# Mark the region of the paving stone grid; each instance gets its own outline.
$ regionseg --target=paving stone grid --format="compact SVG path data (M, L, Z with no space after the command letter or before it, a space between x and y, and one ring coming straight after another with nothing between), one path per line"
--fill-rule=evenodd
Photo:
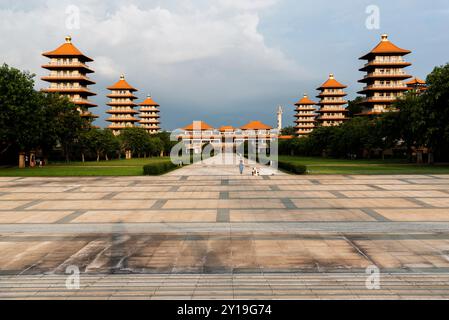
M337 298L360 299L445 299L449 298L449 175L354 176L309 176L269 175L258 177L234 175L195 175L190 167L189 175L182 174L154 177L54 178L0 178L0 299L170 299L174 298L195 299L210 298L233 299L333 299ZM72 264L78 266L82 273L80 290L72 291L65 288L65 269ZM364 270L373 264L381 269L381 290L368 290L365 285L367 277Z

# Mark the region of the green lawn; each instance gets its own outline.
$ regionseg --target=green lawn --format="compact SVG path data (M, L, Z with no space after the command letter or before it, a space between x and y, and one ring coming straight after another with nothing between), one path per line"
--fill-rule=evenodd
M308 174L359 174L363 175L388 174L449 174L449 165L435 165L431 166L425 165L417 165L398 160L351 160L329 159L310 157L279 156L280 160L295 162L307 166Z
M145 159L117 160L94 162L88 162L84 163L80 162L62 163L54 163L42 168L28 168L24 169L12 168L0 168L0 176L35 177L55 176L56 177L61 176L65 177L78 176L139 176L143 175L143 167L144 165L165 160L170 158L149 158Z

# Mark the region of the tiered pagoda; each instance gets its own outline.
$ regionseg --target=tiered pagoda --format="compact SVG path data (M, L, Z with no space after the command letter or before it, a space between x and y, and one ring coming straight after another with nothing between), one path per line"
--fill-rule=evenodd
M154 101L150 95L148 95L147 99L138 106L141 106L139 118L141 119L140 122L141 127L145 129L148 133L152 134L156 134L160 132L160 118L159 114L160 110L159 109L160 105Z
M391 111L391 105L409 89L404 81L412 77L402 70L412 64L405 61L404 57L412 52L411 51L400 48L388 40L388 35L384 34L381 38L381 42L370 52L359 59L368 61L360 71L366 72L365 77L358 82L367 84L359 93L367 96L363 102L364 110L363 115L378 114L385 112Z
M316 127L316 108L314 107L316 103L308 98L307 94L304 94L304 97L295 104L296 108L296 113L295 117L297 118L295 122L296 124L295 128L298 136L300 137L309 135Z
M418 93L422 93L427 90L427 82L417 77L414 77L413 79L406 83L407 86L409 91L412 91Z
M112 86L107 88L112 93L106 96L112 100L107 105L112 108L107 113L111 114L111 117L106 120L112 124L107 127L112 130L115 135L119 135L122 130L130 127L134 127L139 120L133 116L140 113L133 108L137 106L134 102L137 98L133 93L139 90L131 86L125 79L124 75L121 75L120 80Z
M94 60L85 55L73 45L71 37L67 36L64 44L53 51L43 53L44 56L50 59L49 63L41 67L50 71L50 75L41 78L42 80L50 83L50 86L42 91L49 93L56 93L69 98L77 107L82 117L91 119L99 117L88 111L89 108L97 107L97 105L89 101L88 97L97 95L89 90L87 86L95 84L87 75L95 72L86 64Z
M318 88L320 93L317 97L321 100L318 104L321 108L317 111L318 113L317 120L321 126L338 126L348 119L346 115L348 111L347 111L345 106L347 102L345 98L347 94L344 90L347 87L336 80L333 74L329 74L329 79Z

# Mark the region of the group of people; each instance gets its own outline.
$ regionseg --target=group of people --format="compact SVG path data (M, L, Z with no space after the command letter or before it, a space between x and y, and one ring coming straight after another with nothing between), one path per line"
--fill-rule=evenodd
M29 158L27 154L25 157L25 166L33 168L37 166L40 168L42 168L44 165L44 161L41 159L36 159L34 155L31 155Z
M252 176L260 176L260 168L256 167L252 167ZM243 175L244 170L245 168L244 161L242 160L240 160L239 168L241 176L242 175Z

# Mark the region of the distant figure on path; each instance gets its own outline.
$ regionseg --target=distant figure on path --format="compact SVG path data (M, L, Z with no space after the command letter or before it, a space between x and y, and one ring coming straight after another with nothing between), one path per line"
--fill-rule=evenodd
M244 164L242 159L240 162L239 169L240 169L240 173L242 176L244 169Z

